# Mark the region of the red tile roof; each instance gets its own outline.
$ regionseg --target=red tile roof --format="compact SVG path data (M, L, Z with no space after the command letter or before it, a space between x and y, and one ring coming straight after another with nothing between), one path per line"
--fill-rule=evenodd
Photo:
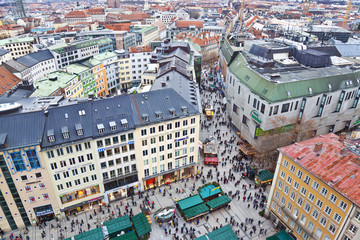
M152 50L150 46L142 46L138 47L129 47L129 53L136 53L147 52L151 52Z
M133 20L131 21L139 20L143 20L145 18L151 17L146 13L132 13L134 14L120 15L120 19L123 20Z
M194 44L198 44L200 46L204 46L211 45L217 43L219 43L219 37L216 33L212 32L203 32L201 33L197 36L191 33L187 33L181 32L176 35L177 39L189 38ZM210 35L212 34L213 36Z
M69 12L69 13L65 15L65 18L86 18L90 16L85 12L83 11L73 11Z
M21 82L21 79L20 79L6 69L4 67L0 66L0 95L2 95L6 93L6 92L10 90L15 86Z
M117 23L113 24L105 25L105 28L116 31L129 31L129 27L132 25L135 25L135 23L131 23L132 22L128 23Z
M293 144L279 149L279 151L322 181L340 193L345 197L360 207L360 148L347 142L341 142L339 136L332 133L321 136L298 143ZM321 142L322 142L322 148L318 151L314 151L315 144Z
M189 28L189 26L195 26L197 28L202 28L203 26L203 21L192 21L182 20L178 20L177 23L177 27L180 28Z
M90 8L92 9L88 9L88 14L93 15L103 15L104 13L104 9L100 8Z

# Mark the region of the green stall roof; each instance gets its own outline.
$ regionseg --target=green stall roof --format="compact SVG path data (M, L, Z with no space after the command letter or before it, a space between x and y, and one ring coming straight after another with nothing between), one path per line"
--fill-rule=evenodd
M202 203L201 204L194 206L183 211L185 215L187 218L191 218L198 215L209 211L210 210L208 206L205 205L207 204Z
M84 232L75 236L74 237L75 240L97 240L104 239L104 234L103 236L102 228L97 228L86 232Z
M264 170L260 171L258 175L255 176L258 177L262 182L270 180L272 180L274 175L270 172L267 170Z
M235 233L232 229L230 225L227 225L223 227L216 230L212 232L207 234L208 239L204 236L206 235L200 237L194 240L206 240L204 239L213 240L238 240L238 238Z
M200 194L201 198L204 199L220 193L221 193L221 188L218 188L213 185L210 185L206 186L202 188L201 187Z
M114 237L115 236L122 231L129 232L127 231L131 231L131 227L132 227L129 216L127 215L123 215L125 216L120 217L104 222L104 226L106 226L110 237Z
M183 211L187 209L197 205L203 203L203 201L199 195L197 193L196 195L190 196L190 197L179 200L178 203L179 206Z
M151 231L151 228L149 223L144 213L139 213L131 218L132 223L133 222L136 233L138 237L144 236Z
M129 232L125 234L111 239L112 240L138 240L138 239L134 231L130 231L132 232Z
M219 197L211 200L206 203L209 207L213 209L226 204L232 201L231 200L231 199L226 196L227 195L223 195Z
M281 230L280 232L270 237L267 237L266 240L292 240L294 239L290 237L285 231L286 230Z

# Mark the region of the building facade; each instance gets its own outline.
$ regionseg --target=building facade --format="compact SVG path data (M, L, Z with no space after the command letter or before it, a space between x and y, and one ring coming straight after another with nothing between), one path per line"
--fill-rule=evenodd
M33 37L19 37L17 38L9 38L1 40L0 41L0 47L1 47L9 51L10 51L11 57L14 58L18 58L22 56L26 55L34 51L32 46L34 42L35 41Z
M117 82L117 84L120 84L121 90L125 90L129 88L131 88L132 84L131 72L130 55L128 50L118 50L114 52L117 54L118 60Z
M131 67L131 73L132 81L141 81L141 76L143 72L147 69L147 65L149 64L149 58L150 60L152 50L150 46L145 46L147 47L133 47L129 48L130 61Z
M287 230L296 239L321 239L325 240L336 239L356 239L358 233L359 219L359 202L355 194L346 194L350 191L357 189L359 179L350 173L359 169L357 159L359 152L350 144L345 142L345 135L338 136L329 132L330 134L324 135L285 147L279 149L280 152L268 203L268 209L270 217L274 222L276 227ZM345 169L349 174L345 173Z

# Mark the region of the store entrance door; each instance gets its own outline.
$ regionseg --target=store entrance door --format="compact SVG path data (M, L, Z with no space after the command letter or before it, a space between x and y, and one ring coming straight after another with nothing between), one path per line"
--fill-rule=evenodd
M134 195L134 187L129 187L127 190L127 197L130 197Z

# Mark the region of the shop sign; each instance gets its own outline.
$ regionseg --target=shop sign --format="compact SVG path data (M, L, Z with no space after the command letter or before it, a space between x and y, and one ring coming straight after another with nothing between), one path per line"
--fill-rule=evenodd
M187 135L186 137L179 139L175 139L175 142L178 142L189 138Z
M252 110L250 113L251 118L256 122L259 124L261 124L262 121L261 120L259 112L256 110Z
M106 150L111 149L118 147L120 147L126 145L134 144L134 140L130 141L126 143L123 143L111 146L110 146L103 148L98 149L98 152L102 152Z

